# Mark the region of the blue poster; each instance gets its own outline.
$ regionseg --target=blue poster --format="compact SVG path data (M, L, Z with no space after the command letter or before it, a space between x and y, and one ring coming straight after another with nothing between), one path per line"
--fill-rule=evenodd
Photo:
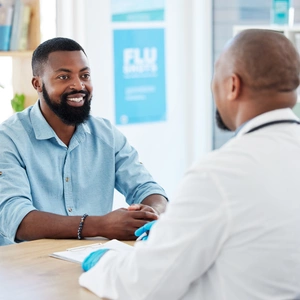
M111 0L111 4L112 20L114 22L138 22L159 21L164 21L164 12L165 0Z
M114 30L114 55L115 97L115 110L116 124L125 124L161 121L166 120L165 71L164 34L164 29L128 29L124 30Z

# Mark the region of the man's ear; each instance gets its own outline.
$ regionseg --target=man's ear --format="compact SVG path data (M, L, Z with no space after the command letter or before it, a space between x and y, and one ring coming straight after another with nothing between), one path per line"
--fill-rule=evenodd
M241 86L242 84L241 79L237 74L233 73L230 77L228 83L229 86L228 91L227 99L231 101L236 100L239 96L241 92Z
M32 79L32 86L35 87L33 88L37 90L37 92L42 92L42 81L40 77L38 76L34 76Z

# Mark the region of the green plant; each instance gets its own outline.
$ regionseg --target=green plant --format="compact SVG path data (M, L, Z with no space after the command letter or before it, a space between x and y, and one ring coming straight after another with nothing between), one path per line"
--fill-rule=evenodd
M11 104L13 109L15 112L19 112L23 110L24 110L25 106L25 95L23 94L15 94L13 99L11 100Z

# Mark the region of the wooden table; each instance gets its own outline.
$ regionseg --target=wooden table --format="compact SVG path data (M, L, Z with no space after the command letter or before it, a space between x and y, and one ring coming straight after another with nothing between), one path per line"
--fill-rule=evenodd
M49 257L49 254L59 251L63 251L68 248L100 242L106 242L106 240L102 241L88 240L60 240L45 239L6 246L0 246L0 299L7 300L61 300L70 299L74 300L81 299L87 300L100 298L84 288L80 287L78 281L79 277L82 272L81 265L75 263ZM125 243L133 245L134 241Z

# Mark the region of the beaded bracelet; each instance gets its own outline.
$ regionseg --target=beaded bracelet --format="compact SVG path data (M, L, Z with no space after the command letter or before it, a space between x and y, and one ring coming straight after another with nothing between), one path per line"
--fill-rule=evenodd
M82 232L83 227L85 220L88 215L89 214L84 214L81 218L80 223L78 229L77 235L79 240L83 239L82 238L81 234Z

